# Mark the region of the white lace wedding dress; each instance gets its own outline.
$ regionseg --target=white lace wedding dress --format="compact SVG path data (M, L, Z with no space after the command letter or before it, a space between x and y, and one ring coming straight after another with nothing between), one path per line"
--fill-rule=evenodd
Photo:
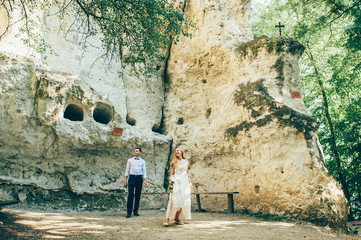
M181 207L182 211L179 217L180 220L191 220L191 188L192 184L188 180L188 176L187 172L188 166L188 160L184 159L179 162L179 166L175 170L175 174L171 178L174 182L173 192L170 193L168 205L166 214L166 218L173 220L177 212Z

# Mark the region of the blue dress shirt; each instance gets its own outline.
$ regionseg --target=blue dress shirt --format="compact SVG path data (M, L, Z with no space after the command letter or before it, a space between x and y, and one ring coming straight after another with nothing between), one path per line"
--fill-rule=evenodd
M146 164L144 159L138 158L133 157L133 158L128 159L125 174L125 176L134 175L143 175L143 179L146 179L147 176L146 171Z

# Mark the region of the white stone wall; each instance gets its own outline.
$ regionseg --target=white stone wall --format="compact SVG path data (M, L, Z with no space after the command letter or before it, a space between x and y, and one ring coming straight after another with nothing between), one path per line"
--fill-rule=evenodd
M184 0L176 2L180 10L197 25L190 38L182 37L180 43L171 45L169 61L161 69L159 75L146 80L134 76L129 68L123 69L119 60L103 61L99 38L89 39L94 47L83 50L79 45L80 35L72 28L68 31L65 39L63 33L58 31L59 21L54 17L42 16L39 32L48 42L57 55L52 55L48 52L41 54L26 46L16 37L20 25L14 25L0 40L0 196L4 198L18 198L25 203L34 203L47 207L69 207L83 209L89 208L89 193L113 191L124 192L123 182L126 160L132 156L133 147L141 146L148 165L148 186L145 191L162 193L171 149L178 147L183 149L193 166L190 172L193 180L194 191L239 191L235 198L235 210L267 213L294 217L329 224L342 224L346 219L347 204L341 188L328 173L323 163L323 155L317 139L317 123L308 116L302 98L292 98L291 91L300 91L298 61L304 48L293 40L281 38L275 39L264 37L253 41L250 23L250 0ZM226 195L202 196L202 207L218 210L226 207ZM106 198L96 197L96 208L101 209L124 206L125 196ZM166 198L157 196L144 196L142 207L165 207ZM71 121L63 115L69 104L76 104L75 108L84 114L82 121ZM107 110L111 120L106 124L95 121L94 115L97 107ZM124 128L123 136L113 136L113 128ZM6 27L6 21L0 21L0 32ZM0 19L4 19L4 12L0 10ZM161 79L166 69L166 79Z
M193 165L191 172L194 190L199 192L230 191L240 192L235 198L235 208L246 211L267 213L304 219L325 223L340 224L347 219L347 204L341 188L329 174L323 163L323 155L317 139L317 123L308 116L302 98L292 98L291 91L300 91L298 61L304 47L292 40L283 38L273 39L265 37L255 40L251 37L249 22L249 1L188 1L184 14L198 25L191 38L182 38L179 44L173 45L167 71L169 79L166 96L165 119L166 133L172 136L174 141L173 146L183 149ZM227 196L205 195L202 201L204 208L221 209L227 206Z
M53 205L49 199L53 199L53 204L69 207L89 208L89 201L81 194L112 191L125 192L123 184L126 161L131 157L135 147L142 147L148 166L148 185L145 191L156 192L164 192L164 174L170 149L171 138L158 133L161 122L164 99L164 89L161 74L146 80L136 77L129 69L123 70L119 59L102 59L104 53L98 37L87 39L92 44L85 50L80 46L81 36L71 24L72 18L65 19L66 36L59 28L60 20L55 16L47 16L40 11L30 17L35 20L40 16L39 29L35 31L51 46L45 53L40 53L25 45L17 35L23 22L13 25L0 40L0 91L0 132L1 138L0 167L1 197L5 199L21 197L22 202L40 202L46 199L44 205L49 207ZM66 118L64 114L69 104L74 104L83 110L83 121L72 121ZM164 206L164 200L145 195L143 207ZM98 123L95 118L97 108L108 111L106 115L111 119L109 123ZM124 204L126 195L117 199L109 200L108 206L118 207ZM113 128L123 128L123 136L113 135ZM20 15L16 9L12 14L14 20ZM8 23L1 21L0 30L4 29ZM70 198L62 203L62 193ZM6 19L5 12L1 11L0 19Z

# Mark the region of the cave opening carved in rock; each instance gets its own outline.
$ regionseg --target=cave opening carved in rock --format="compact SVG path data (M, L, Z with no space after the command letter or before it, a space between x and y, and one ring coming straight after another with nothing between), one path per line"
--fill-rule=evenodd
M129 112L126 117L126 121L129 125L134 126L136 125L136 119L132 118L129 114Z
M63 117L72 121L83 121L84 117L84 113L83 106L80 104L69 104L66 108L64 112L64 113Z
M93 114L93 118L96 122L104 124L108 124L111 120L112 121L113 116L113 112L111 107L108 105L101 103L100 105L99 102L95 108L94 107Z

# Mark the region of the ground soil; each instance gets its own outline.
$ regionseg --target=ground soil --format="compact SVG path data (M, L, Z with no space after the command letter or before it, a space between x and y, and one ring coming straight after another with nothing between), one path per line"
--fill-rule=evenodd
M192 220L182 225L176 225L172 222L167 228L163 225L165 210L142 210L139 217L125 218L125 211L111 212L80 212L35 210L11 208L5 208L0 213L0 239L29 239L33 240L44 239L126 239L134 240L151 239L180 239L184 240L189 239L269 239L286 240L308 239L327 240L332 239L361 240L361 235L355 232L361 229L361 222L352 222L348 224L352 229L353 233L340 229L334 229L319 226L309 223L291 220L266 220L262 218L237 213L233 214L218 212L192 212Z

